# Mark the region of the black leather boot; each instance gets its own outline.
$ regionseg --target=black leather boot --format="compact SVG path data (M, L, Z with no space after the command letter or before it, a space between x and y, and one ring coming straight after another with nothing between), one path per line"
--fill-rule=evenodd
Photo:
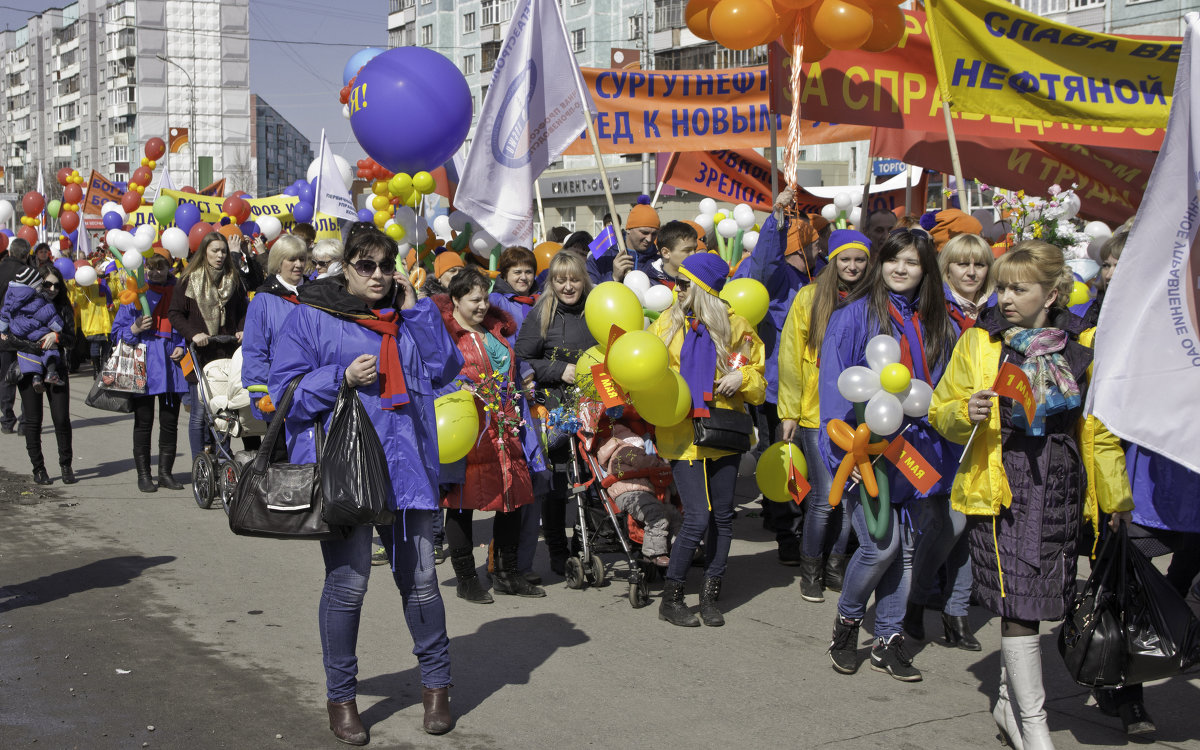
M684 605L683 593L684 583L667 580L664 587L659 613L659 619L667 621L675 625L686 627L700 627L700 620Z
M547 596L545 590L532 584L522 575L517 570L517 547L505 547L497 550L498 568L493 575L493 588L496 593L532 598L538 598Z
M457 578L457 596L469 602L482 604L493 603L494 599L483 587L479 581L473 558L472 549L468 548L451 550L451 562Z
M969 651L981 651L981 644L970 631L967 616L950 616L943 612L942 617L945 638L948 644Z
M716 604L719 598L722 580L720 577L705 577L700 599L700 618L705 626L718 627L725 625L725 619Z
M825 588L831 591L840 592L842 589L845 571L850 556L842 554L830 554L826 563L823 583Z
M902 622L902 626L905 632L915 640L925 640L924 613L925 606L908 603L905 615Z
M140 492L147 493L157 492L157 487L153 480L150 468L150 458L147 450L146 452L137 452L134 456L135 467L137 475L137 485Z
M801 597L806 601L818 603L825 601L822 591L821 573L823 561L820 557L812 557L802 556L800 560L799 577Z
M176 456L174 452L169 453L160 451L158 463L158 483L159 487L172 490L181 490L185 487L173 477L172 472Z

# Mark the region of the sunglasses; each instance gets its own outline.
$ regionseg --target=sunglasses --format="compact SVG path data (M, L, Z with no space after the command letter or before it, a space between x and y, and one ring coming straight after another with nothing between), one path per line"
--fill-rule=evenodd
M326 267L330 265L331 261L325 260L314 260L313 262L314 266L319 267Z
M681 277L676 280L676 287L675 287L678 292L686 292L690 288L691 284L690 280Z
M61 286L58 282L43 282L42 285L43 288L51 289L55 289Z
M370 259L360 259L351 264L357 273L363 277L372 277L377 270L381 270L384 275L390 275L394 273L396 269L396 264L394 260L386 260L380 263Z

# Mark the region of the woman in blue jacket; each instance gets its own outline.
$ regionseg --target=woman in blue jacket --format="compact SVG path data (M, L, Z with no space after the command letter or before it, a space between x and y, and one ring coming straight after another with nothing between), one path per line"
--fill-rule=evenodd
M438 454L433 393L454 380L464 363L431 300L418 300L405 274L396 272L397 245L376 229L362 223L352 228L347 243L344 275L312 281L299 291L299 302L280 327L269 376L269 393L277 403L293 379L299 378L285 430L292 463L314 462L314 425L319 418L327 426L342 380L356 389L384 448L394 492L395 525L375 527L388 553L421 670L425 732L438 735L451 729L448 692L451 679L445 615L435 572L432 536L433 515L438 507ZM360 613L370 571L372 527L359 525L346 539L320 542L327 572L318 613L331 729L340 741L360 745L368 740L356 706L357 638Z
M902 364L907 365L913 377L936 387L958 335L946 309L936 252L927 232L905 229L892 231L877 253L872 253L865 278L845 304L830 317L821 351L819 385L821 428L819 436L821 452L832 472L840 462L843 453L830 442L826 428L834 417L856 425L853 405L837 390L838 377L847 367L866 364L865 352L868 341L880 333L892 336L900 342ZM856 488L842 497L860 544L847 566L829 653L835 670L850 675L858 669L857 650L858 631L872 593L876 597L875 643L871 652L871 667L903 681L920 681L921 675L903 649L902 627L909 590L914 539L911 506L949 494L957 457L924 417L915 419L902 436L932 463L943 479L923 496L894 471L888 471L892 505L886 538L876 541L868 532L865 513Z
M180 490L184 487L171 475L177 450L177 427L180 404L188 389L188 384L179 363L186 353L186 346L182 336L171 325L168 314L176 287L170 260L156 254L145 261L145 270L148 289L146 296L152 315L143 317L139 301L120 306L113 323L113 339L133 345L144 344L146 349L147 392L132 399L134 416L133 447L138 489L142 492L155 492L159 486L173 490ZM154 420L154 405L157 400L159 407L159 470L157 487L153 479L150 467L150 441Z
M281 235L272 246L267 263L267 279L257 290L247 309L242 346L242 367L241 376L243 387L252 391L251 412L260 420L269 421L270 413L264 414L261 408L267 386L273 351L273 342L281 325L296 303L298 288L304 281L308 252L302 238L292 235Z

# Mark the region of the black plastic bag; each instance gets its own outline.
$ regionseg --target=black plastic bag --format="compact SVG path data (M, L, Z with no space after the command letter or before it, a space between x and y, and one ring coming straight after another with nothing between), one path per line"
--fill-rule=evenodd
M1105 541L1084 589L1077 594L1059 634L1058 645L1070 675L1079 684L1091 687L1116 687L1143 683L1176 675L1200 662L1200 624L1183 599L1156 568L1130 541L1123 525Z
M132 413L133 409L132 399L136 394L110 390L104 386L101 376L97 376L85 400L85 404L96 409L119 413Z
M329 525L348 526L371 524L391 524L395 517L391 509L394 493L387 461L382 445L356 390L343 380L334 408L321 459L321 486L325 504L323 510L324 519Z

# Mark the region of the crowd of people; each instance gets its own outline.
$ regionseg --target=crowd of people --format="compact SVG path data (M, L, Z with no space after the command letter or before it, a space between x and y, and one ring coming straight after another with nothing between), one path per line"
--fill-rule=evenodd
M505 248L492 272L474 255L442 250L427 273L371 224L350 224L342 240L321 240L304 224L270 244L211 232L184 264L160 253L146 259L147 305L115 301L103 254L84 260L101 270L101 283L84 287L66 278L45 248L14 239L0 265L0 431L23 432L35 482L52 483L40 446L45 402L49 402L63 483L73 483L69 374L87 363L98 373L118 343L145 347L146 389L132 399L133 455L138 491L183 490L174 473L180 407L187 409L190 456L215 450L198 384L204 363L238 357L254 417L269 422L284 393L293 393L285 424L288 461L311 464L342 385L356 389L386 453L396 525L356 526L347 538L321 542L326 574L318 612L331 731L354 746L369 741L356 704L357 632L371 566L387 564L399 591L422 677L425 732L450 731L450 647L435 566L449 558L459 599L485 605L497 596L546 597L534 555L543 539L552 575L563 577L578 542L571 510L571 437L546 428L549 414L588 409L579 358L597 344L584 315L593 285L623 280L635 269L672 290L675 302L649 325L692 398L682 422L650 429L630 408L614 422L598 455L605 466L630 465L620 504L645 526L642 558L665 579L657 615L674 626L724 625L720 596L730 557L740 459L781 439L798 445L806 459L811 490L801 503L763 501L763 523L775 535L779 564L796 567L798 599L816 604L838 594L829 653L834 671L849 676L860 668L859 629L875 599L870 667L906 683L923 679L910 644L927 640L927 613L937 612L947 645L981 651L967 615L972 603L1000 618L1001 667L993 714L1002 737L1018 748L1050 748L1038 635L1040 623L1062 620L1074 595L1079 562L1107 531L1125 523L1132 536L1173 552L1168 577L1180 594L1200 598L1200 476L1136 445L1124 445L1083 411L1096 318L1128 232L1120 229L1104 247L1094 298L1073 310L1066 305L1076 280L1057 247L1038 240L994 248L971 217L953 208L915 218L881 210L867 215L860 231L796 213L786 191L763 223L758 245L733 268L707 247L703 229L690 222L665 222L644 202L631 208L623 223L628 250L589 251L590 233L550 231L560 249L546 263L524 246ZM868 342L880 335L896 339L903 365L934 392L927 416L908 417L903 436L936 470L941 480L923 492L889 469L891 496L881 521L854 491L833 505L829 493L844 453L828 435L831 420L858 421L837 383L844 369L866 363ZM440 395L500 383L521 395L496 412L479 403L481 433L462 461L439 461L435 401ZM1132 735L1154 731L1139 686L1097 691L1097 703ZM757 278L771 297L768 313L754 326L719 296L730 278ZM1033 423L991 388L1002 361L1028 372L1039 411ZM493 513L486 585L476 556L475 511ZM753 423L756 445L713 439L711 425ZM684 599L692 566L703 567L697 612ZM647 480L658 461L665 467L667 492ZM158 402L157 473L149 450Z

